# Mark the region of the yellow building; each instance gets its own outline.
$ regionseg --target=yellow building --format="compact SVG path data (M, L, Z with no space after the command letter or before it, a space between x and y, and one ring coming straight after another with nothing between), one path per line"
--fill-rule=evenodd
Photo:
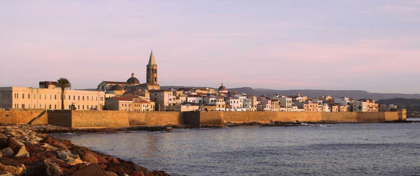
M47 82L40 82L40 88L22 87L0 87L0 108L11 109L38 109L57 110L61 109L61 89L56 87L56 82L51 81ZM102 110L102 108L105 104L104 96L105 97L104 92L100 91L76 90L70 90L66 89L64 93L64 106L65 110L69 110L72 106L78 110Z
M149 101L149 98L145 97L136 96L128 95L130 96L113 97L106 100L106 109L109 110L129 111L154 111L155 107L155 103Z
M356 112L378 112L379 110L379 106L376 102L375 104L375 100L367 99L361 99L357 101L354 101L353 104L353 111Z

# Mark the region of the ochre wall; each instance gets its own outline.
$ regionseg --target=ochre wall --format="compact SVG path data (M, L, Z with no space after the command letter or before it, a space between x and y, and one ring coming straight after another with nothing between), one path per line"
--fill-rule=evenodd
M30 110L22 109L12 109L8 110L0 109L0 123L4 123L23 124L27 124L32 120L33 120L31 124L48 124L48 116L46 112L44 113L43 114L44 110L34 109L28 109Z
M72 111L72 116L71 123L73 128L105 128L103 127L110 128L114 128L129 127L128 113L124 111L82 111L78 110L80 111Z
M156 112L152 111L150 112L127 112L130 126L163 126L172 125L179 126L182 122L180 112Z
M43 114L44 110L15 110L17 109L8 110L0 109L0 123L26 124L31 121L34 124L47 124L77 128L114 128L134 126L166 126L168 125L198 127L199 126L224 126L224 124L229 122L234 123L241 123L258 122L262 123L281 122L333 122L346 123L361 122L365 123L404 120L406 119L406 111L392 112L363 113L359 112L335 113L301 112L226 112L220 111L198 112L138 112L116 111L60 111L62 110L49 111ZM35 118L40 115L40 118Z
M227 122L235 123L252 122L268 123L276 121L281 122L317 122L322 121L322 118L321 113L307 112L304 113L300 112L222 112L223 121L226 123ZM206 112L201 113L205 115Z
M312 112L224 112L218 111L220 112L200 112L200 126L219 126L223 124L228 122L235 123L246 123L253 122L268 123L277 121L278 122L327 122L350 123L375 123L380 122L401 120L401 119L405 120L404 116L400 118L398 114L400 112L368 112L364 113L358 112L334 113Z
M70 110L66 110L62 111L60 110L57 110L53 111L48 111L48 124L57 126L72 127L72 111Z
M200 126L224 126L225 122L224 123L224 118L225 112L219 111L210 111L208 112L201 112L195 113L198 115Z

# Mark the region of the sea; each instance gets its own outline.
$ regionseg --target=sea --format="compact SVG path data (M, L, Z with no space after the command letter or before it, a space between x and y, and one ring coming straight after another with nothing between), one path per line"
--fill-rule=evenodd
M199 176L228 175L362 175L420 175L420 121L416 123L363 123L329 124L307 124L307 126L281 127L237 127L215 128L185 129L175 129L169 132L154 132L136 131L112 133L84 133L52 134L56 137L71 140L74 144L87 147L100 152L133 162L150 170L162 170L172 175L178 176L185 175Z

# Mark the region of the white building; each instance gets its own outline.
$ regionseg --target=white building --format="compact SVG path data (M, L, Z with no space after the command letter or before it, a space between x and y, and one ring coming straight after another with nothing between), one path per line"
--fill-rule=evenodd
M18 87L0 87L0 108L9 109L40 109L57 110L61 109L61 97L62 93L61 89L56 87L56 82L50 81L52 84L44 88ZM67 110L71 109L72 105L77 110L102 110L102 108L105 104L105 93L102 91L73 90L72 90L66 89L64 93L64 109ZM41 84L46 82L40 82Z

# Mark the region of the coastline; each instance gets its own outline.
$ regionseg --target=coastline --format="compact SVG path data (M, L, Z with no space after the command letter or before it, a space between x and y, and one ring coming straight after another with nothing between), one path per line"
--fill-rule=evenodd
M70 141L56 138L44 133L38 131L58 131L62 130L64 132L64 128L47 125L22 125L0 124L0 175L90 175L106 175L110 176L125 175L142 176L140 175L151 176L165 176L170 175L162 171L150 171L146 168L137 165L130 161L127 161L94 151L85 147L72 144Z

